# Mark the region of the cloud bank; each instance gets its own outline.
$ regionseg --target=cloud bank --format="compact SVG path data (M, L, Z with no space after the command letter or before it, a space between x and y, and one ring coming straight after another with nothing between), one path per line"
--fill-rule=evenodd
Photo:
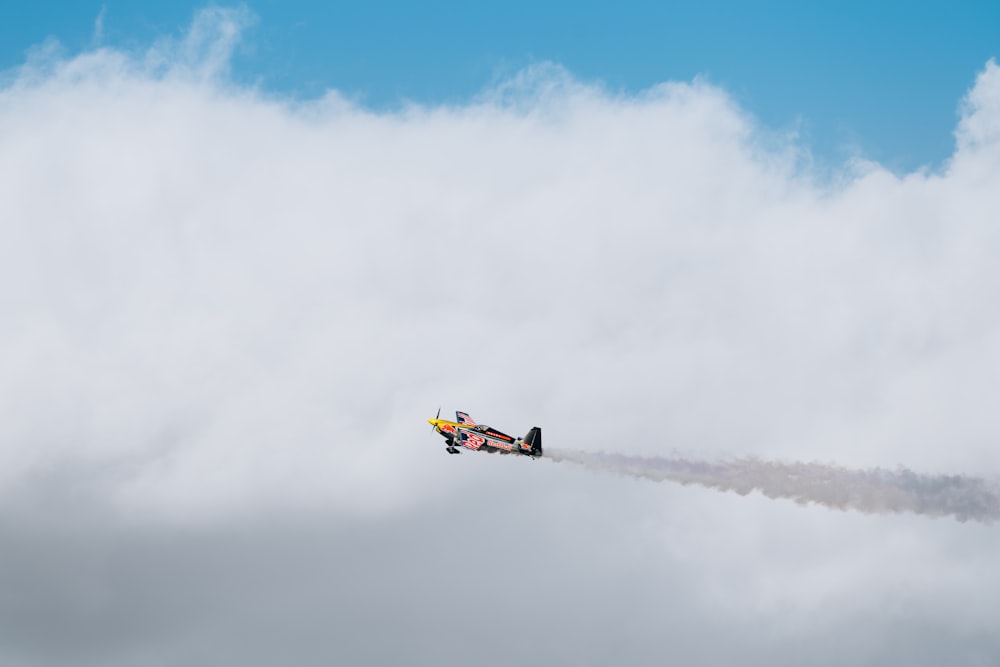
M547 447L642 457L823 461L858 469L904 465L920 473L994 478L1000 473L994 388L1000 357L1000 233L1000 68L988 62L962 104L954 154L946 164L898 175L862 158L831 168L816 166L794 136L760 126L725 91L704 81L666 83L636 95L621 95L542 63L464 103L373 112L335 92L310 101L284 99L232 82L227 69L249 13L214 8L200 13L188 33L136 52L104 47L72 56L44 47L0 78L0 585L0 661L14 665L325 664L768 664L993 664L1000 651L995 632L998 542L988 526L903 516L863 516L626 479L500 457L447 457L424 420L438 409L462 409L511 433L542 425ZM529 617L512 642L507 620Z
M761 129L719 89L703 82L664 84L634 97L621 97L550 66L537 66L464 106L372 113L332 92L318 102L290 102L228 83L224 72L245 13L216 9L200 13L187 37L136 54L106 49L24 65L0 92L0 300L3 304L0 448L2 488L63 464L100 470L110 498L165 507L232 508L264 496L270 502L389 503L416 460L415 417L449 401L511 421L526 413L557 442L584 446L623 430L616 420L642 415L656 430L623 428L640 454L677 446L733 454L818 455L860 465L911 464L951 471L998 472L993 442L1000 425L989 401L1000 347L997 296L998 69L989 62L964 102L955 155L939 169L898 176L862 160L844 167L832 182L814 176L801 146Z

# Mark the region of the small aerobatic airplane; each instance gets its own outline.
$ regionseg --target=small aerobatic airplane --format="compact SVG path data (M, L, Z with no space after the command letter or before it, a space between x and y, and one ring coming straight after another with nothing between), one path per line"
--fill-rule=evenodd
M427 421L446 439L446 450L452 454L458 454L460 446L471 450L505 454L518 454L528 456L534 459L542 456L542 447L541 428L534 427L521 439L515 438L488 426L476 424L467 413L456 411L456 422L440 419L440 409L436 417Z

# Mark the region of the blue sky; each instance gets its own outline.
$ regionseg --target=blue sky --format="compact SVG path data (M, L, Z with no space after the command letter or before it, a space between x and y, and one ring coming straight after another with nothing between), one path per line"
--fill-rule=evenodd
M688 80L699 74L726 88L743 106L772 128L783 129L798 123L804 140L820 157L840 159L856 149L896 170L936 164L951 154L957 104L987 60L1000 54L1000 3L980 0L941 2L825 2L708 0L696 3L576 1L432 2L368 1L253 0L246 4L258 18L234 64L237 77L260 82L268 89L310 98L334 87L375 107L391 106L404 99L428 103L462 101L498 77L536 61L555 61L582 79L603 81L613 90L635 91L666 80ZM22 63L26 50L52 36L73 52L93 46L95 20L104 7L103 44L142 47L159 35L180 33L203 3L158 1L60 2L6 2L0 13L0 68Z

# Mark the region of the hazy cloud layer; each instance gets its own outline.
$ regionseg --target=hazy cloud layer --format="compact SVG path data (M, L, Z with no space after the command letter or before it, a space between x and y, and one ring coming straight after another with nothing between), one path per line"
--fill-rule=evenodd
M643 456L750 457L997 478L995 382L1000 362L1000 187L1000 68L989 62L962 104L955 153L947 163L902 176L860 158L831 170L817 168L793 136L760 127L721 90L703 81L664 84L637 96L620 96L542 64L464 104L373 113L333 92L313 102L277 99L230 82L225 72L248 12L215 9L200 13L188 34L133 54L104 48L66 58L50 45L1 78L0 109L0 530L3 546L0 654L10 664L102 664L327 664L331 661L434 664L661 664L665 661L769 664L987 664L1000 655L995 633L998 541L991 527L904 516L872 517L605 476L506 457L447 457L423 420L442 405L519 434L539 424L548 446Z

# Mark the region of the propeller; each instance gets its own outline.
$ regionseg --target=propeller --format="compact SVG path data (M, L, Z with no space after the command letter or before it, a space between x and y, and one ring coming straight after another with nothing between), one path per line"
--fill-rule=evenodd
M433 430L441 433L446 436L446 450L453 455L459 453L454 446L454 439L452 435L443 433L439 430L439 426L435 423L440 417L441 408L439 408L435 417L434 420L430 420Z

